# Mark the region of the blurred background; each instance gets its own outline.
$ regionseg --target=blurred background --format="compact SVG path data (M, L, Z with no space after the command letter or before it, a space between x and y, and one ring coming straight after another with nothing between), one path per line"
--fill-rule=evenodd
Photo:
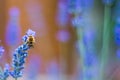
M0 37L1 43L5 48L5 52L4 56L0 60L0 65L2 66L6 63L11 64L13 51L22 43L22 37L28 29L33 29L36 33L36 42L34 48L29 51L29 55L26 62L23 77L17 80L120 80L120 23L120 0L0 0Z

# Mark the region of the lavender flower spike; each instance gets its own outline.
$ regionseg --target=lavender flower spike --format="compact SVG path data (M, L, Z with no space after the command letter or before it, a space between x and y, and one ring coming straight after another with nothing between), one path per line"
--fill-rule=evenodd
M6 80L8 78L10 70L10 68L9 64L5 64L4 70L3 73L4 77L3 75L4 80Z
M5 64L4 70L2 70L1 66L0 69L0 80L7 80L7 79L9 76L9 70L10 72L9 68L10 70L9 64Z
M12 64L13 70L14 71L10 72L11 76L17 80L18 77L22 77L22 69L24 69L24 66L26 58L28 54L28 52L27 52L33 45L35 41L34 39L35 33L34 31L30 30L28 30L26 34L27 35L23 35L25 36L21 39L23 39L23 44L18 47L15 51L13 55L13 63Z

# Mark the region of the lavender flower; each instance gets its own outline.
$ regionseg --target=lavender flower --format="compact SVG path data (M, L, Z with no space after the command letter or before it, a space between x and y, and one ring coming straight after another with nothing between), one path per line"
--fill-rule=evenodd
M85 1L79 0L68 0L68 12L71 14L80 14L83 10L83 2ZM87 2L89 2L88 0Z
M8 78L9 74L9 68L10 70L9 64L5 64L4 70L2 70L1 66L0 69L0 80L6 80Z
M23 39L23 44L18 47L15 51L13 55L13 63L12 64L13 70L14 71L10 72L11 76L17 80L17 78L22 76L22 70L24 69L24 65L26 58L28 54L28 52L27 52L31 47L31 45L29 44L31 44L29 40L29 39L31 35L33 39L35 35L35 32L29 29L26 34L22 39Z
M116 24L115 26L114 33L115 42L119 47L120 45L120 24Z
M9 64L5 64L4 73L3 71L4 79L5 80L6 80L7 77L8 79L10 67Z
M35 36L35 32L30 29L29 29L26 34L29 36L32 35L30 36Z
M69 8L68 11L71 15L72 14L76 12L76 1L78 0L68 0L68 4Z
M39 70L41 65L41 57L39 57L38 55L32 55L28 65L28 70L27 70L28 72L27 72L28 79L27 80L38 80L36 79L36 76L38 76L39 73ZM34 65L34 61L36 65ZM36 65L37 65L37 66Z
M8 78L9 74L9 65L7 63L4 68L4 71L0 66L0 80L6 80ZM0 46L0 58L2 56L5 50L4 50L3 46Z
M22 76L21 71L23 69L24 69L25 58L26 58L28 53L26 52L29 48L29 47L25 45L22 45L18 47L15 51L13 55L13 60L12 67L14 68L13 72L10 73L12 77L17 78ZM27 48L27 49L26 50L26 48Z
M6 39L5 40L7 44L8 45L12 47L16 45L18 45L19 41L19 38L21 33L21 29L19 21L20 17L20 9L17 7L13 7L9 8L9 13L8 11L9 17L8 22L6 28L6 32L5 37Z
M5 50L4 49L1 45L0 47L0 58L2 56Z

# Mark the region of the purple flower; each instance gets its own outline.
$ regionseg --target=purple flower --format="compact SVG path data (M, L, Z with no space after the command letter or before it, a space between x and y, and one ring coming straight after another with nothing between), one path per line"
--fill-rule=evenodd
M81 13L82 12L83 4L82 6L83 2L80 0L68 0L68 8L69 6L68 11L71 15L72 14ZM88 2L89 2L89 1L88 0Z
M28 37L29 36L25 35L22 37L23 42L26 42Z
M115 27L114 32L114 36L116 45L120 46L120 24L116 24Z
M70 33L68 31L64 30L60 30L60 32L59 30L56 36L56 38L59 39L57 40L61 42L65 42L69 41L70 37Z
M9 17L6 29L6 33L5 38L6 36L6 42L9 46L13 46L17 45L18 42L19 44L19 38L21 33L21 29L19 24L20 12L19 8L15 7L11 7L9 10Z
M29 36L35 36L35 32L30 29L29 29L26 34Z
M0 55L1 57L4 52L5 51L3 47L1 45L0 48Z
M3 75L4 73L4 80L6 80L6 79L9 75L10 70L9 72L10 68L9 64L5 64L4 70Z

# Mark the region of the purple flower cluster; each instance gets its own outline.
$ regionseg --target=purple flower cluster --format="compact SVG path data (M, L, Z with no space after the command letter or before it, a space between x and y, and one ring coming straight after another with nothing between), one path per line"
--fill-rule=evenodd
M9 74L9 64L5 64L4 70L2 70L1 66L0 69L0 80L6 80L8 78ZM1 45L0 47L0 58L2 56L5 50L4 49Z
M28 54L27 50L29 49L29 46L28 46L24 44L20 46L15 50L15 51L13 55L13 61L12 66L14 70L11 72L10 73L12 77L17 78L22 76L22 74L21 70L25 68L24 67L25 60Z

